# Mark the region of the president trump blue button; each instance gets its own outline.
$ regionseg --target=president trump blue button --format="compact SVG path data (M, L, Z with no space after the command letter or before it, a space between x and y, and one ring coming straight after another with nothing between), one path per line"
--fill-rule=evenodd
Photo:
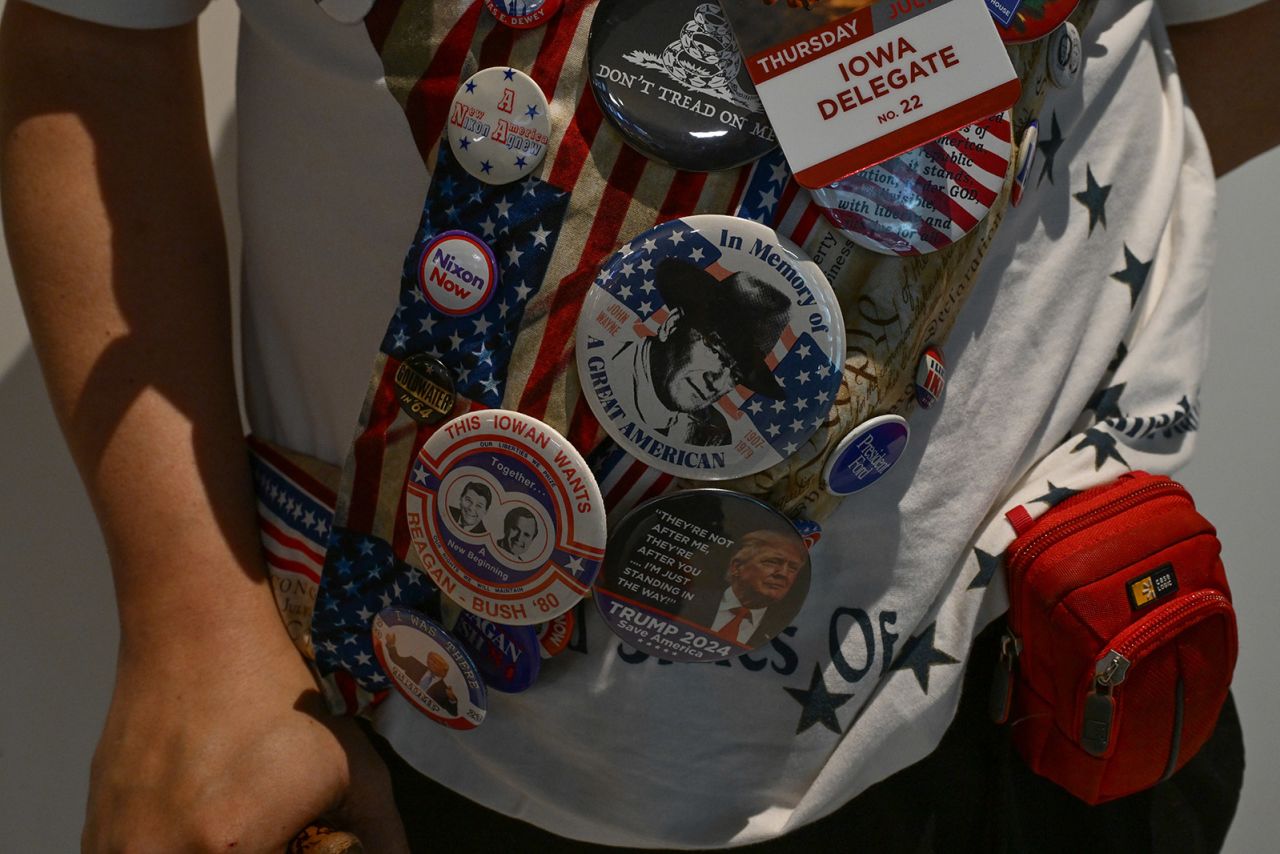
M613 632L634 648L666 660L682 662L718 661L759 648L789 626L803 603L810 584L810 564L806 544L791 521L766 504L737 493L715 488L674 492L642 504L626 516L611 532L605 565L595 589L596 605Z
M859 492L881 479L898 461L906 449L909 438L909 428L906 419L896 415L883 415L863 423L850 432L839 444L829 459L824 474L826 487L833 495L846 496Z
M695 216L671 221L636 237L603 265L584 302L577 329L577 362L585 396L601 425L618 444L647 465L669 474L703 480L729 479L762 471L794 454L824 422L840 386L845 337L842 315L826 276L795 246L762 224L726 216Z

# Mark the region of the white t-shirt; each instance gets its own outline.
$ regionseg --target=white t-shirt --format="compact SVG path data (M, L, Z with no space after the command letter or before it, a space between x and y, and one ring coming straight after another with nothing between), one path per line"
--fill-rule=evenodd
M913 439L901 463L875 488L849 499L826 524L806 604L790 628L758 653L721 665L665 665L622 648L596 616L587 625L589 653L547 667L539 684L520 696L492 693L485 726L465 734L438 727L395 696L378 711L377 726L421 771L478 802L561 834L603 843L671 847L717 846L762 840L826 815L872 784L929 754L954 715L970 641L1008 605L996 557L1013 538L1002 511L1022 502L1041 512L1053 494L1111 480L1128 466L1166 472L1186 461L1195 437L1198 383L1206 355L1206 290L1215 181L1199 129L1186 111L1161 22L1151 3L1102 2L1087 33L1082 84L1050 95L1041 116L1040 156L1021 207L1008 213L975 288L946 343L950 379L944 404L912 416ZM402 111L380 82L382 67L363 27L337 25L309 0L245 0L240 47L238 121L245 288L244 331L248 407L255 432L288 447L338 464L346 455L429 181ZM39 4L107 23L164 27L198 13L200 0L133 0L123 3L36 0ZM1225 4L1203 1L1195 6L1221 15Z

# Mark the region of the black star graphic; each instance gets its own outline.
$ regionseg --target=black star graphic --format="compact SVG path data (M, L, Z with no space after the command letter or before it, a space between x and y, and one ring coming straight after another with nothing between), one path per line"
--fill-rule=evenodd
M1031 503L1044 503L1050 507L1053 507L1071 497L1079 494L1079 491L1063 487L1058 487L1050 481L1048 482L1049 492L1043 496L1033 499Z
M1052 115L1051 124L1052 134L1047 138L1042 138L1036 145L1042 159L1042 168L1040 176L1037 182L1037 187L1047 175L1052 185L1054 182L1053 169L1056 155L1064 142L1064 138L1060 130L1055 110Z
M784 690L800 703L803 707L796 734L800 734L816 723L822 723L828 730L840 735L842 731L835 710L853 698L853 694L832 693L827 691L819 665L815 663L810 684L807 690L784 687Z
M928 693L929 674L932 666L943 664L956 664L959 660L935 648L934 641L936 622L919 635L909 639L904 646L900 655L892 666L892 670L912 669L924 693Z
M1128 354L1127 348L1123 341L1118 344L1116 353L1113 359L1109 364L1107 368L1107 372L1113 374L1120 366L1124 359Z
M1100 186L1097 182L1091 172L1091 167L1087 166L1087 190L1074 194L1074 198L1088 208L1090 215L1089 235L1091 236L1096 225L1100 222L1105 229L1107 225L1106 220L1105 204L1113 185Z
M979 571L972 580L967 589L983 589L988 587L1001 562L1000 556L989 554L980 549L974 549L979 565Z
M1080 444L1071 450L1073 454L1091 446L1095 451L1095 470L1100 470L1108 458L1114 458L1127 467L1130 466L1117 450L1117 441L1114 436L1100 430L1092 429L1087 430Z
M1128 286L1131 291L1131 309L1134 307L1146 283L1152 263L1151 261L1141 262L1129 249L1126 243L1124 250L1126 266L1125 270L1113 273L1111 278Z
M1118 402L1125 389L1125 383L1097 390L1085 407L1094 411L1099 421L1104 421L1110 418L1120 418L1122 414L1118 406Z

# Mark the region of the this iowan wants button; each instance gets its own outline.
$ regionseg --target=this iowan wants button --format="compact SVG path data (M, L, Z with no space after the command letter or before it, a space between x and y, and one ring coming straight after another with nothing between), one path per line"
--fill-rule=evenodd
M595 588L596 603L606 623L627 645L662 659L680 662L715 662L762 647L790 625L808 593L811 568L805 543L789 519L757 500L726 490L700 489L672 493L638 506L611 531L605 567Z
M859 245L879 253L904 256L925 254L947 247L974 229L987 215L1002 190L1012 151L1012 129L1007 112L971 125L811 193L813 199L832 223Z
M379 663L393 685L414 707L433 720L454 729L473 729L484 721L487 705L486 690L478 669L470 657L442 627L410 609L393 605L376 615L372 624L372 643Z
M628 143L650 158L687 171L710 172L750 163L778 145L719 3L702 0L600 0L595 12L588 44L588 61L592 88L600 106Z
M549 621L569 610L587 595L598 570L605 546L605 511L601 493L584 459L566 439L544 423L520 413L502 410L487 410L458 417L440 427L425 443L412 468L406 491L406 513L410 535L425 571L446 596L471 613L505 625L532 626Z
M705 215L673 220L638 236L604 264L586 298L577 325L577 363L585 397L601 425L618 444L642 462L669 474L703 480L726 479L758 473L794 454L824 422L839 389L846 337L842 317L833 291L819 268L791 243L759 223L730 217Z

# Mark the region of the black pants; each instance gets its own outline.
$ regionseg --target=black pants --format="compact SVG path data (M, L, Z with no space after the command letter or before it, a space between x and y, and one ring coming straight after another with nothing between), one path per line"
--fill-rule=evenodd
M1004 728L993 725L987 715L987 701L1002 620L983 633L975 642L957 715L934 753L871 788L828 817L776 840L740 849L755 854L859 849L897 854L925 852L1115 852L1119 854L1220 851L1238 803L1244 768L1242 733L1233 700L1229 697L1214 734L1198 755L1169 780L1148 791L1095 807L1086 805L1052 783L1031 773L1014 750ZM571 841L484 808L419 775L375 736L374 741L391 768L396 797L414 852L465 851L563 852L626 851Z

